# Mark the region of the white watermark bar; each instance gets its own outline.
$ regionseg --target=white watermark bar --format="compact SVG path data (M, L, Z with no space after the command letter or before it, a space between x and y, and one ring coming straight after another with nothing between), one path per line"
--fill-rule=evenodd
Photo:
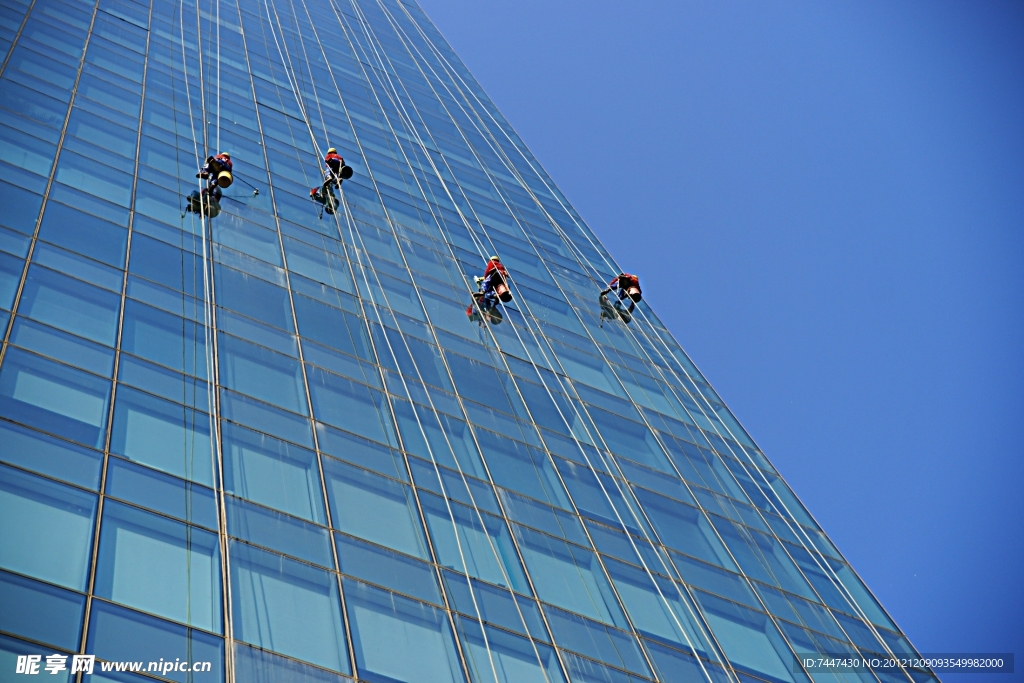
M909 669L929 670L936 673L1014 673L1014 653L943 653L904 655L874 655L852 656L848 653L825 654L819 653L807 653L794 655L794 673L805 669L808 673L825 672L864 672Z
M141 672L152 673L164 676L173 672L210 672L213 664L208 661L190 662L179 658L146 662L140 661L97 661L95 655L67 655L59 654L43 655L18 655L15 666L15 674L28 675L50 674L55 675L63 672L91 674L95 672Z

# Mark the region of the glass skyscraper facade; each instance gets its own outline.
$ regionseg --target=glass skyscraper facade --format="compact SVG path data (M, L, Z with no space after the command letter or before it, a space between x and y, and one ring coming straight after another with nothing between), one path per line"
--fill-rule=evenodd
M800 683L808 680L927 681L930 673L897 667L821 675L793 655L913 653L904 637L648 306L640 303L630 324L601 318L597 294L619 269L421 10L412 0L5 0L0 11L0 331L0 681L23 680L37 670L49 680L141 681L598 682L683 681ZM475 280L493 253L508 267L513 298L499 323L470 320L466 313ZM202 159L230 151L236 176L215 217L183 211ZM343 183L334 213L309 201L332 146L356 172ZM73 671L76 653L97 657L92 673Z

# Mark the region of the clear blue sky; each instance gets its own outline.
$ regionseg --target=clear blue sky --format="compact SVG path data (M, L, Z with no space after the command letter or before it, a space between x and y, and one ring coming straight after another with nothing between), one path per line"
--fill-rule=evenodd
M841 2L530 0L421 0L421 4L623 268L641 274L646 297L920 651L1017 652L1017 675L973 677L993 683L1024 679L1024 149L1024 3L980 0Z

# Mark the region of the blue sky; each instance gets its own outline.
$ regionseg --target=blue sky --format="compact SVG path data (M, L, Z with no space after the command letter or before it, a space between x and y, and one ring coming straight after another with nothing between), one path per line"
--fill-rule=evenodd
M420 0L424 8L623 268L641 274L645 296L917 647L924 652L1012 652L1024 656L1024 155L1024 3L975 1L769 2L706 1ZM999 681L1024 680L1024 659Z

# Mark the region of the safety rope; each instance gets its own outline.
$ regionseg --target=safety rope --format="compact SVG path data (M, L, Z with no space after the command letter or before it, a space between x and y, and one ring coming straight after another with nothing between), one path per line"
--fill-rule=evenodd
M414 409L413 413L422 436L425 443L439 481L448 513L452 523L453 531L462 564L467 577L471 576L459 532L459 528L455 518L443 479L435 456L424 428L418 414ZM269 0L265 0L264 3L267 7L267 14L268 22L271 22L271 30L275 38L275 43L277 47L288 78L293 87L293 92L303 117L303 121L307 127L310 137L318 156L318 162L321 151L307 113L307 109L301 99L301 94L298 87L297 80L289 70L291 68L290 59L286 61L280 42L277 41L276 34L273 27L273 20L270 15ZM397 365L398 357L391 345L379 308L374 300L373 291L365 271L365 267L359 258L359 265L365 281L372 306L382 330L385 341ZM483 624L482 614L473 587L471 578L467 580L475 612L480 623L486 648L495 680L498 683L499 680L494 662L493 655ZM351 214L342 191L342 201L346 211L346 216L349 221L350 228L353 238L353 245L355 236L359 234L355 230L354 219ZM413 394L409 391L403 375L398 373L407 396L411 397ZM380 281L379 276L371 266L382 292L386 300L386 294ZM369 253L365 247L360 234L359 237L362 244L362 250L366 255L367 260L370 260ZM339 235L343 235L340 224L340 221L335 212L334 217L338 227ZM405 342L407 352L415 364L415 360L403 335L403 342ZM498 565L504 570L500 556L496 550L494 550ZM487 529L481 516L481 529L488 538ZM318 108L320 107L319 98L316 92L314 84L313 91L316 100ZM277 14L275 6L274 16L277 18L278 24L280 27L280 20ZM416 368L422 383L422 377L417 364ZM334 178L340 187L340 178ZM316 36L322 51L323 49L322 44ZM284 36L282 27L282 42ZM470 490L467 483L467 490ZM456 452L452 449L453 454ZM447 441L447 433L445 437ZM509 582L509 586L513 585ZM444 433L443 426L442 433Z

